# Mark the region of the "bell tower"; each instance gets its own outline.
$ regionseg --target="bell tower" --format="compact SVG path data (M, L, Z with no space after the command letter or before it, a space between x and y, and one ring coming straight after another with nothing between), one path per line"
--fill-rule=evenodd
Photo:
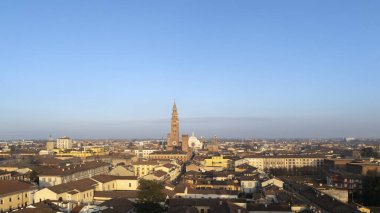
M167 149L168 151L172 151L173 150L173 146L178 146L179 144L179 122L177 109L175 101L174 102L172 110L171 127L171 132L168 136L168 142Z

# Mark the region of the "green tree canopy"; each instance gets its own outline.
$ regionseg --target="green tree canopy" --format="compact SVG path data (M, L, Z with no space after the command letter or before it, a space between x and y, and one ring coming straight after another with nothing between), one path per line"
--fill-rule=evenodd
M165 194L161 191L163 191L164 187L161 182L141 179L139 182L139 188L138 186L139 191L137 196L138 200L135 206L138 213L160 213L164 211L162 207L159 203L164 201L165 199Z

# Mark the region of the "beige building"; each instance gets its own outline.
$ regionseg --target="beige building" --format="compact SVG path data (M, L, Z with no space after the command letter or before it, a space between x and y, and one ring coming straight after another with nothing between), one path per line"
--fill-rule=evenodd
M49 140L46 144L46 149L47 151L51 151L55 148L55 144L56 142L55 141L51 141Z
M127 191L131 190L133 191L137 190L138 186L138 178L135 176L128 176L124 177L120 176L98 175L91 178L87 178L80 180L49 187L40 190L35 193L34 198L34 202L40 202L45 200L56 201L64 201L74 203L80 203L84 204L94 202L94 195L95 191Z
M290 169L298 167L321 167L323 164L324 158L323 156L307 155L301 156L303 155L286 155L282 156L276 156L254 157L250 157L246 158L242 161L246 162L250 165L262 170L273 168L283 168Z
M30 205L33 201L33 192L37 190L37 187L33 186L33 185L18 181L14 180L0 180L0 212L12 211L12 210Z
M125 190L137 190L138 184L138 177L136 176L119 176L103 175L99 175L91 178L93 180L97 182L97 184L95 190L98 191L106 191Z
M190 159L192 155L192 152L176 151L156 151L158 152L154 152L149 155L149 159L161 160L164 159L176 159L180 160L184 162Z
M144 176L155 170L153 169L159 165L160 164L156 161L149 160L151 161L138 161L133 163L134 173L135 176L140 177Z
M127 167L123 165L119 165L112 169L109 173L109 175L120 176L133 176L135 175L134 171L133 171Z
M66 136L62 137L57 139L57 148L60 149L71 149L72 147L73 140L70 138Z
M46 187L58 185L60 184L91 177L98 175L104 174L108 174L109 170L109 164L104 162L98 161L92 161L85 163L76 165L76 164L68 166L60 167L52 167L48 166L39 168L40 172L39 179L39 187Z
M80 180L53 186L42 189L38 191L34 194L34 202L40 202L45 200L56 201L64 201L78 203L89 203L93 201L94 192L97 182L88 178Z

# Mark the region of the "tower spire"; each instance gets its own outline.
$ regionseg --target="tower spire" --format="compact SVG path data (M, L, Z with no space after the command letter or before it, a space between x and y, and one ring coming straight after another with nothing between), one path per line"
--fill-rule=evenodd
M173 108L172 109L174 115L174 112L177 113L176 101L174 99Z

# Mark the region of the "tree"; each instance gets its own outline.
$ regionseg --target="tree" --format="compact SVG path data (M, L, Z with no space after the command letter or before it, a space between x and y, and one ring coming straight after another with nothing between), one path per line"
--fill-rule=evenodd
M33 170L30 172L30 176L29 176L31 181L37 183L38 184L39 183L39 179L38 174L35 170Z
M362 156L365 157L372 157L376 158L378 154L377 153L372 147L365 147L367 148L363 148L361 151Z
M165 212L163 208L159 203L164 201L165 199L165 194L161 191L163 191L164 187L161 182L148 180L141 179L139 182L139 186L138 188L139 190L137 198L138 200L136 204L135 203L136 212L139 213L158 213Z
M380 176L375 175L377 174L372 174L370 175L364 176L362 179L362 200L365 206L366 205L372 206L376 206L380 205L380 198L379 200L380 194Z

